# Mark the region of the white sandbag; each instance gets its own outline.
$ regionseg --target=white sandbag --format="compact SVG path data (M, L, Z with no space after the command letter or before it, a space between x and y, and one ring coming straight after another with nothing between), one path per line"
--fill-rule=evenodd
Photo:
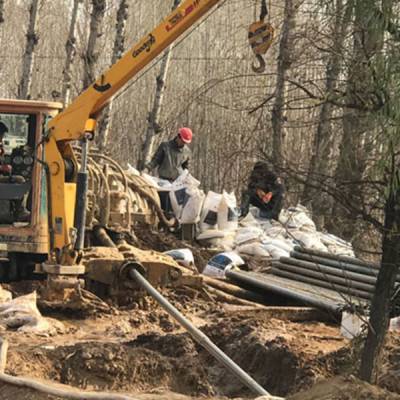
M352 244L332 234L327 233L319 232L319 236L321 241L328 249L328 251L334 254L348 256L353 257L355 256Z
M143 172L142 171L141 175L144 180L150 185L154 187L159 191L170 191L172 187L172 185L170 181L166 180L156 177L150 175Z
M279 217L279 222L281 222L284 226L288 228L301 229L308 229L316 232L316 228L315 224L310 217L307 209L300 205L295 206L297 207L292 207L286 210L282 210Z
M258 227L260 226L258 221L257 220L253 215L253 214L249 212L246 216L239 221L239 225L244 227L248 227L253 226Z
M173 211L176 218L180 221L182 213L183 208L187 203L189 199L189 196L187 192L188 188L183 186L178 187L176 186L172 186L169 192L169 196L171 207Z
M230 231L235 231L238 227L238 220L237 203L236 198L234 192L230 193L223 191L221 199L219 204L218 211L217 221L219 230Z
M200 215L205 197L204 192L196 187L188 187L186 190L187 200L185 204L183 204L182 209L181 215L179 220L181 224L193 224L199 222L200 218Z
M249 242L256 241L261 241L264 235L264 231L262 229L255 226L250 226L248 227L240 228L236 233L235 242L238 246L239 245Z
M322 243L317 233L313 233L305 232L298 230L290 230L290 235L303 246L307 248L312 249L318 250L326 252L328 251L327 247Z
M10 291L6 290L2 287L0 285L0 303L2 303L10 301L12 298L12 293Z
M29 294L18 297L5 303L0 304L0 324L10 328L18 328L18 331L39 334L51 334L63 327L62 323L58 322L42 317L36 305L37 299L36 291Z
M225 276L225 271L228 269L241 266L245 264L244 260L235 252L225 252L216 255L211 258L202 273L202 274L213 277L224 278Z
M261 242L254 242L252 243L247 243L236 247L234 250L240 254L253 256L259 258L267 258L271 257L269 252Z
M204 199L204 193L198 189L200 182L193 177L186 169L171 185L170 183L169 195L171 206L175 216L181 223L198 223L199 215L201 211L201 206ZM181 220L182 218L183 211L186 207L184 222Z
M188 187L198 187L200 186L200 182L191 175L188 170L184 170L172 184L172 186L176 186L177 187L181 186Z
M345 311L342 314L342 316L340 332L342 336L349 339L353 339L358 336L362 334L362 333L366 328L366 324L365 320L360 317L359 315Z
M234 241L235 239L235 232L225 232L225 233L224 237L214 239L209 243L213 246L224 251L230 251L234 249L235 245Z
M215 229L210 229L206 230L197 235L196 239L200 241L205 240L217 238L221 238L225 237L226 233L226 232Z
M128 168L126 172L129 175L136 176L140 176L140 172L138 170L128 163Z
M225 250L232 250L234 247L234 243L235 233L233 232L220 231L216 229L212 229L202 232L197 236L197 240L201 242L206 242L207 245L220 249Z
M284 251L288 253L290 253L292 250L293 252L294 244L286 240L283 240L275 238L271 238L267 237L261 242L265 245L271 245Z
M264 231L266 236L273 238L285 238L288 236L287 229L281 226L273 226L266 229Z
M219 206L223 195L213 192L214 191L209 191L206 196L204 201L203 208L200 219L200 230L203 232L212 229L216 229L218 225L218 214Z
M270 243L262 243L262 247L268 252L273 259L278 259L281 257L290 257L290 251L287 251L283 249L282 248Z
M190 249L184 248L186 249L178 249L170 250L163 253L167 255L168 255L174 259L179 264L188 267L194 265L194 257L192 252Z

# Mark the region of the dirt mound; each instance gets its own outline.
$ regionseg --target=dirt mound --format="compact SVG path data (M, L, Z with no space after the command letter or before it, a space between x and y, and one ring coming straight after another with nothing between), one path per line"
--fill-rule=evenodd
M188 242L180 240L177 237L170 233L164 232L157 232L146 230L142 230L137 240L138 241L137 246L142 249L147 250L153 250L161 252L181 248L187 248L191 250L194 256L195 264L200 273L204 268L211 257L215 255L215 251L203 248L194 242Z
M166 388L184 394L212 394L212 390L207 383L205 372L198 364L173 357L164 355L159 352L140 347L108 343L100 346L96 343L85 343L69 348L62 349L59 355L60 362L55 366L60 375L60 382L87 389L103 390L138 391L143 392L158 388Z
M297 394L288 398L288 400L400 400L400 395L388 391L368 384L350 376L346 378L342 377L337 377L333 379L321 382L317 384L311 389Z

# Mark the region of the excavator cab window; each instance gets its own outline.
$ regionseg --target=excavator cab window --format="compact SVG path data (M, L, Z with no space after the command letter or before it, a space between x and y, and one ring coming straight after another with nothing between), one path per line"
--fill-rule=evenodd
M36 131L37 115L35 114L0 113L0 126L2 131L0 135L0 225L27 225L30 223L31 195L31 186L34 163L35 135Z

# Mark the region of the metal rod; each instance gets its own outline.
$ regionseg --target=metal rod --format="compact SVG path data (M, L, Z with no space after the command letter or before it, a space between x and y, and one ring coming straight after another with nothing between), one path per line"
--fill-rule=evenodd
M315 256L310 254L293 251L289 254L294 258L325 265L341 270L350 271L360 274L365 275L376 277L379 272L379 268L373 266L359 265L348 263L338 260L331 259L323 257ZM400 273L395 280L400 281Z
M380 266L378 264L370 263L366 261L353 257L338 255L333 254L312 249L305 248L300 246L295 246L294 250L299 252L323 257L328 258L335 260L341 261L352 264L369 267L375 268L379 268Z
M75 245L75 250L79 250L83 249L84 245L86 218L87 190L88 192L88 171L87 167L88 153L89 144L88 143L88 139L85 137L82 141L82 152L80 170L77 175L76 207L75 212L75 219L74 224L77 231L77 235Z
M379 271L376 267L370 267L347 263L343 261L338 260L334 260L334 259L310 254L296 251L293 251L289 254L294 258L326 265L336 268L344 270L352 271L360 274L372 276L378 276Z
M198 329L190 322L171 304L135 269L135 263L132 263L132 267L130 270L130 277L140 284L162 307L186 329L195 340L215 357L219 361L241 380L242 383L244 384L256 394L264 396L270 396L270 394L263 388L222 351L202 332Z
M294 289L284 288L271 282L257 279L243 272L230 270L225 273L229 279L239 283L248 285L254 288L257 288L261 290L278 294L309 305L315 307L323 309L336 314L340 313L342 308L342 304L339 304L332 301L327 301L293 291Z
M372 294L355 289L349 288L349 287L336 284L305 276L283 270L272 268L272 272L276 275L284 277L295 281L307 283L319 287L329 289L336 292L340 294L345 294L349 295L363 299L369 300L372 298Z
M331 275L329 275L319 272L310 270L296 265L281 263L275 265L275 269L282 269L291 272L300 276L306 276L311 277L319 281L325 282L332 285L333 290L336 284L343 287L347 287L350 289L358 289L366 292L372 294L374 291L374 286L362 283Z
M287 257L281 257L280 260L281 263L288 264L296 266L322 274L322 278L329 276L337 276L348 281L351 286L351 282L359 282L365 284L371 285L371 290L375 290L374 289L376 283L376 279L375 277L358 274L353 272L349 272L345 270L310 262Z

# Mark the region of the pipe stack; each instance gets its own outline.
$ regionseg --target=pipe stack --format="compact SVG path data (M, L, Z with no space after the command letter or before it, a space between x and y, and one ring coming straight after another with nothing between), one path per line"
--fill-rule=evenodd
M345 296L350 296L354 298L367 301L371 300L374 292L377 276L379 272L379 265L371 263L351 257L334 255L329 253L304 248L296 246L290 254L290 257L282 257L277 261L273 262L272 272L274 275L324 288L333 290Z

